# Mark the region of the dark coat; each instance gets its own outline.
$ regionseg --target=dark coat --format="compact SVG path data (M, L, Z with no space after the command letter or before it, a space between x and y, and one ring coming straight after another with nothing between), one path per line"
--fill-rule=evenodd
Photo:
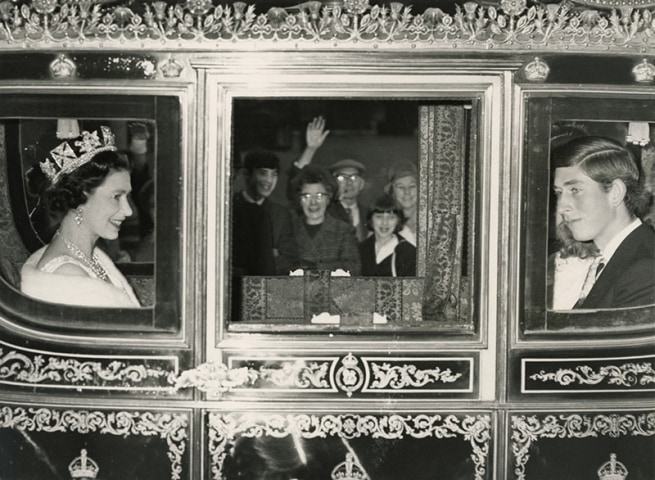
M264 276L281 275L288 275L290 270L297 268L298 253L291 221L291 211L267 198L261 205L249 202L240 193L234 196L233 208L232 263L235 275L260 275Z
M359 275L361 271L360 259L354 227L347 223L327 215L318 232L313 237L309 235L304 220L304 216L301 214L293 217L293 227L300 258L300 267L308 269L335 270L340 268L347 271L352 275Z
M648 225L642 224L625 238L601 272L584 302L575 308L622 308L655 304L655 233Z
M362 276L392 276L392 261L395 261L396 273L397 277L416 276L416 248L400 236L398 236L399 242L396 246L394 251L395 255L389 255L378 264L376 263L375 244L375 237L371 236L359 245L362 264Z

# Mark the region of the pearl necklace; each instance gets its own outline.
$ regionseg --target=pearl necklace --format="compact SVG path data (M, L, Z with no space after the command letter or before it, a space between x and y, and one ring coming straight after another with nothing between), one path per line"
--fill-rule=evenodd
M54 236L59 236L62 240L69 251L77 258L89 267L98 278L105 281L109 281L109 277L106 271L94 253L91 259L74 243L62 235L58 229Z

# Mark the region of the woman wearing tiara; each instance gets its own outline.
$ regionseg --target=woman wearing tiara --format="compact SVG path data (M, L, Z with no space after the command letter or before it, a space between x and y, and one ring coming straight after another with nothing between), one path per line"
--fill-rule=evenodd
M133 213L127 198L131 190L129 160L117 152L113 135L108 127L101 127L100 132L83 132L81 136L64 142L50 152L46 159L28 172L28 188L41 196L43 205L59 226L50 243L33 253L21 268L21 289L25 294L43 301L81 306L139 308L139 302L128 282L105 253L95 245L99 238L110 240L117 238L123 221Z

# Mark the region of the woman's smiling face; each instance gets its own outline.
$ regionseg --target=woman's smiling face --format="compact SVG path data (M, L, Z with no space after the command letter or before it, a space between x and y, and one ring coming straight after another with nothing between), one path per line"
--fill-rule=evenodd
M131 191L131 183L129 171L110 171L103 183L87 196L87 200L83 206L83 212L84 222L94 235L108 240L117 239L123 221L133 213L128 197Z
M377 241L383 241L389 239L394 233L399 223L399 219L396 213L392 212L374 212L371 217L371 221L374 233Z
M418 187L416 179L414 176L405 176L395 180L393 183L393 194L398 204L405 210L414 208L416 206L418 195Z
M329 203L329 195L327 190L322 183L313 183L303 185L299 194L301 206L304 214L306 223L310 225L320 225L325 219L326 210Z

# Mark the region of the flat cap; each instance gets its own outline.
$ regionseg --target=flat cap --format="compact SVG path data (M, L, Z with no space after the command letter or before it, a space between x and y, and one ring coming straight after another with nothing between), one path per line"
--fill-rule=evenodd
M344 168L354 168L358 170L361 175L366 171L366 167L361 163L353 159L344 159L336 162L329 167L329 171L333 174Z

